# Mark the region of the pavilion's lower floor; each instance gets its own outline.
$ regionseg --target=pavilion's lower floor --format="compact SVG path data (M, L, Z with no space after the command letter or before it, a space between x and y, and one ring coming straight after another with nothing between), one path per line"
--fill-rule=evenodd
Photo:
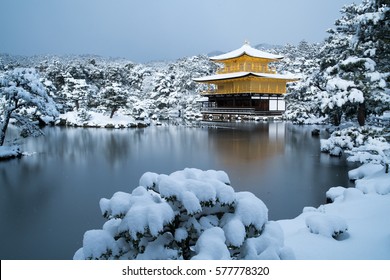
M282 115L285 110L285 103L284 96L280 94L251 94L228 94L206 95L207 99L202 100L202 107L201 111L203 115L223 114L240 115L268 115L273 116L278 115Z

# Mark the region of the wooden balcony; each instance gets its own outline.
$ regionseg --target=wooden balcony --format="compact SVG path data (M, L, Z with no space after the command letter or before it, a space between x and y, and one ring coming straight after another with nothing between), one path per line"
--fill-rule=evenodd
M261 73L276 74L276 68L272 67L268 67L267 65L259 65L243 64L239 64L241 65L226 66L217 70L217 74L224 74L238 72L250 72Z
M255 108L251 108L223 107L208 107L206 108L202 108L201 113L204 115L243 115L264 116L281 116L284 112L285 111L279 110L271 110L263 111Z

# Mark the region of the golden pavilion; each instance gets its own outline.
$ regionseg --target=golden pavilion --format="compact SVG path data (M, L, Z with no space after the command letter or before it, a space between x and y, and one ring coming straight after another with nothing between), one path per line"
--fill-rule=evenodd
M224 115L259 115L272 116L281 115L285 110L284 94L286 93L286 83L298 80L297 76L277 74L275 69L269 66L269 63L280 61L284 56L268 53L251 47L246 41L241 48L218 56L210 57L211 60L222 65L215 75L195 78L194 81L207 84L207 89L200 94L204 97L202 100L202 113L204 117L211 115L217 115L221 117Z

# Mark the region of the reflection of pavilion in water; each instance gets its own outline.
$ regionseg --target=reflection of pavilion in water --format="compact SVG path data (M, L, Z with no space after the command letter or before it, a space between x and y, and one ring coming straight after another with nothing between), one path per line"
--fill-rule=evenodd
M266 124L260 124L244 126L240 126L211 130L209 132L210 149L216 152L216 157L222 161L225 165L236 168L243 167L247 168L256 163L255 167L284 152L285 142L285 123L279 122Z

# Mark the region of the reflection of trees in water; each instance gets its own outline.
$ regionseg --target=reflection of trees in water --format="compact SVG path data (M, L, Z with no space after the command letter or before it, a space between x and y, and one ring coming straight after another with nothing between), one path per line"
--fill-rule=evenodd
M131 147L133 143L131 140L129 133L123 133L127 131L117 131L114 133L112 133L106 136L104 142L104 152L106 159L110 164L110 166L114 167L119 164L127 160L131 151Z
M37 164L33 161L29 161L28 158L16 159L10 161L5 161L0 163L0 186L1 208L10 215L1 215L5 219L9 218L12 223L22 224L31 218L31 214L34 214L35 219L39 219L41 209L45 208L52 195L56 190L56 186L52 186L49 181L46 183L35 179L42 171L41 165ZM11 215L10 211L14 212Z
M289 150L297 152L304 150L308 151L310 150L319 151L319 141L316 141L316 137L311 136L311 131L313 130L313 126L302 126L290 124L286 126L286 136L285 134L286 142L286 146Z
M253 124L249 126L240 128L230 127L232 128L225 128L209 129L209 142L215 152L216 156L226 164L232 166L242 166L256 164L260 164L270 159L275 156L284 152L284 140L285 128L284 123L272 123L268 124Z
M331 157L327 154L321 153L320 148L320 138L329 136L322 129L321 133L321 137L316 137L311 135L311 131L315 128L312 126L306 126L289 125L286 131L286 150L289 154L286 158L286 160L291 161L287 163L294 168L294 171L301 180L304 176L306 184L310 186L312 191L306 191L306 196L311 196L311 201L319 201L324 204L325 200L324 192L329 188L334 186L341 185L346 187L350 186L350 184L347 171L357 166L347 161L344 156L340 158L335 157ZM319 191L321 188L323 191Z
M127 160L131 151L131 136L133 131L129 129L105 129L83 128L68 128L56 127L54 128L49 128L45 130L46 136L42 138L44 147L42 148L42 152L52 154L50 156L59 157L64 161L72 162L80 166L85 166L96 160L106 160L109 166L113 167Z
M207 137L206 131L198 128L167 126L160 127L154 127L146 128L145 130L135 131L132 137L136 146L133 147L137 153L136 160L150 160L154 165L157 161L161 166L160 170L166 170L169 166L173 169L175 165L179 168L190 167L186 165L183 167L183 159L191 166L190 162L193 157L198 157L199 153L199 147L207 149L209 147L204 147L204 143L208 143L205 137Z

